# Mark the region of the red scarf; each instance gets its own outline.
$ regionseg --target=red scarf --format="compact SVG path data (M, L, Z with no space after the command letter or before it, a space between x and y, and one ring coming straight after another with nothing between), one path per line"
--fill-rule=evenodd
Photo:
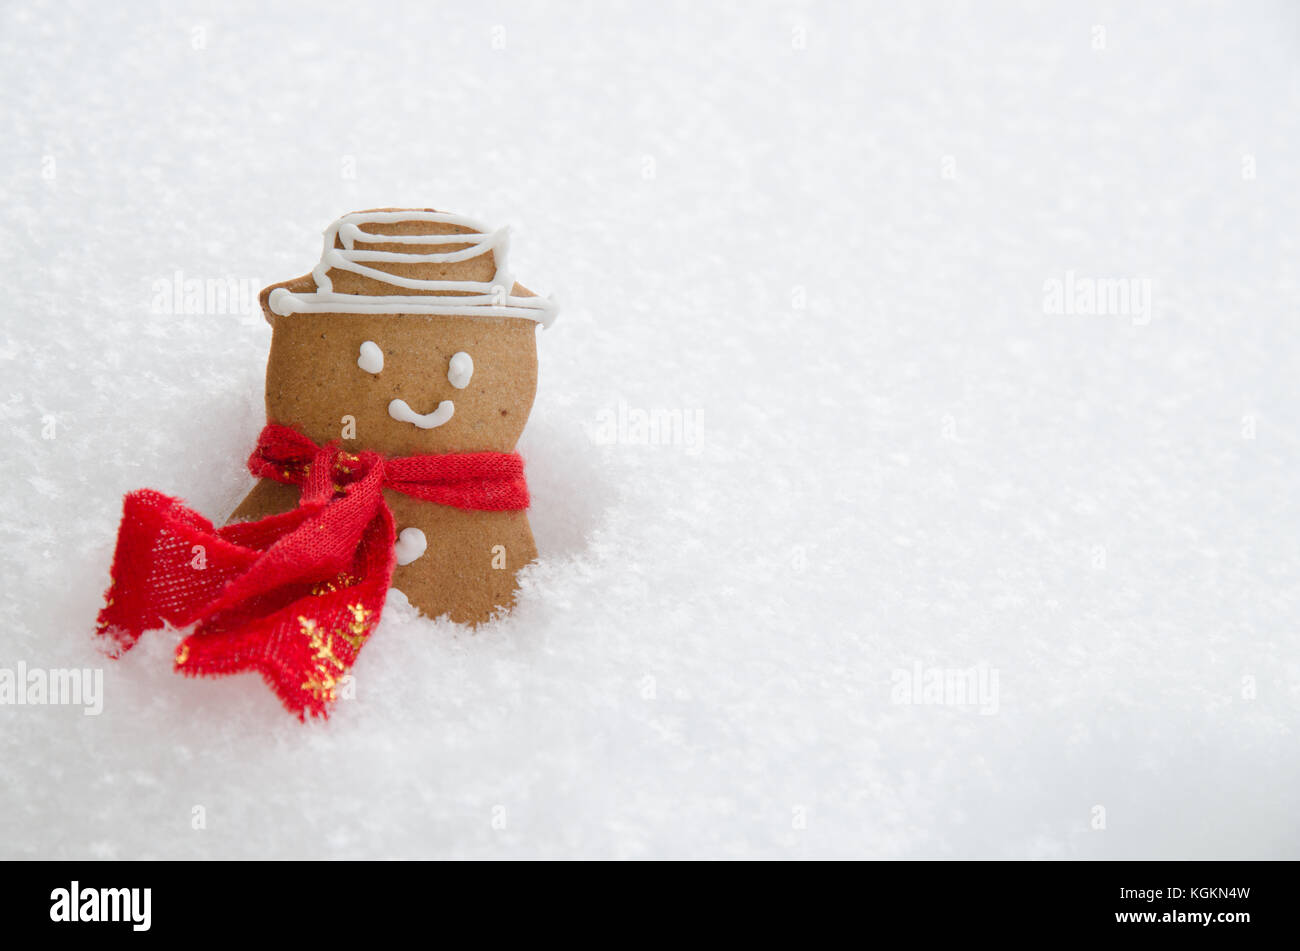
M132 647L142 632L169 624L178 628L198 624L176 650L176 670L194 677L258 670L292 713L324 716L363 645L379 621L394 566L394 521L381 489L391 489L421 500L471 510L520 510L529 504L521 457L516 454L484 452L387 458L376 452L347 453L336 445L322 446L286 426L268 424L247 464L253 475L303 487L298 507L290 512L218 528L179 501L148 489L127 494L105 605L99 615L98 630L124 650Z

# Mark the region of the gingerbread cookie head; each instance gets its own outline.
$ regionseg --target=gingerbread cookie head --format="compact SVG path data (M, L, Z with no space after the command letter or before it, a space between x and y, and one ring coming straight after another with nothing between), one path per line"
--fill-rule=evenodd
M555 305L517 284L507 268L507 230L489 230L461 216L427 210L381 210L344 215L326 230L321 260L310 274L266 288L261 295L263 310L274 329L267 373L267 418L299 429L318 443L339 439L349 448L371 449L391 455L513 449L528 417L537 383L535 329L554 320Z

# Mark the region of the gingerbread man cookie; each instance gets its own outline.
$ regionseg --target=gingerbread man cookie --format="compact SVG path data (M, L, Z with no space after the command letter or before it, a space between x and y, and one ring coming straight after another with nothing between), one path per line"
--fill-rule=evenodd
M369 449L394 457L422 453L513 452L528 418L537 384L536 327L553 321L556 306L516 283L508 270L506 229L491 231L461 216L429 211L380 210L346 215L327 228L321 260L311 274L264 289L260 302L274 332L265 383L268 420L295 427L320 444L337 438L348 450ZM393 583L423 614L479 623L512 600L517 570L535 558L536 552L525 511L485 512L437 505L385 490L400 535ZM232 519L255 519L294 508L298 501L297 487L263 479L236 510Z
M384 209L344 215L326 230L321 259L310 274L265 288L259 299L273 334L266 378L267 425L248 463L260 480L221 529L174 500L150 491L128 494L101 629L126 648L149 626L198 624L177 653L177 669L195 675L258 669L295 713L323 713L378 619L389 583L403 592L423 614L479 624L513 602L517 571L537 556L526 513L529 500L521 460L514 450L531 408L537 383L535 329L554 321L556 306L515 282L507 266L507 231L487 229L462 216L429 210ZM186 562L189 551L202 552L202 569Z

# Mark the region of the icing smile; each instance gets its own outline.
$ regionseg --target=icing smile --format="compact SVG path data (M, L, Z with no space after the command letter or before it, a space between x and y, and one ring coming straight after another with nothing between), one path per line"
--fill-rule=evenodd
M422 429L433 429L446 423L452 418L454 411L454 403L450 400L442 400L433 412L426 414L417 414L403 399L395 399L390 402L388 409L389 415L394 419L401 422L408 422Z
M432 412L425 414L416 413L407 402L401 399L393 399L388 406L389 415L397 421L410 423L422 429L434 429L448 422L454 414L454 403L450 400L442 400ZM474 370L473 358L463 350L450 357L447 373L448 382L457 389L463 389L468 386ZM361 344L358 366L368 373L377 374L383 370L383 350L371 340Z

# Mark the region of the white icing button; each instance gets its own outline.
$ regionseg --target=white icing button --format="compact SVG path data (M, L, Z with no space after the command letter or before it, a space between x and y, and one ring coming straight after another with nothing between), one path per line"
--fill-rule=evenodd
M458 389L463 389L469 385L474 369L472 357L467 353L462 351L456 353L450 358L447 376L451 385Z
M384 363L383 353L377 344L372 341L365 341L360 346L360 351L357 363L358 367L366 372L374 374L380 373L383 369Z
M417 414L403 399L394 399L389 404L388 411L391 417L401 422L408 422L422 429L432 429L444 424L452 418L454 411L454 403L449 400L443 400L433 412L426 414Z
M405 566L419 559L425 552L427 548L427 538L421 529L409 527L402 530L395 543L394 552L398 566Z

